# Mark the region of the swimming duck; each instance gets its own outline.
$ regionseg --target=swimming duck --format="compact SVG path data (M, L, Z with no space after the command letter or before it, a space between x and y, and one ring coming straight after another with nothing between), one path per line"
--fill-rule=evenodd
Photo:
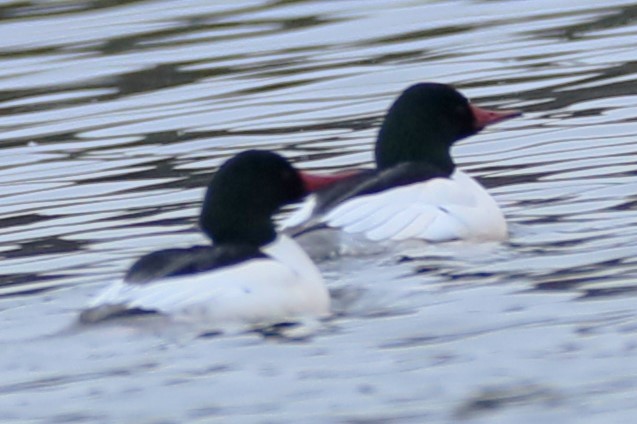
M452 86L436 83L419 83L407 88L395 101L386 114L377 138L375 148L375 169L346 172L338 175L314 176L307 180L315 191L282 225L283 231L302 240L321 231L330 230L330 234L337 233L339 241L346 237L375 242L395 242L407 240L422 240L428 242L442 242L456 240L489 241L502 241L508 238L507 223L501 210L489 193L473 178L456 167L449 150L455 142L479 132L485 127L519 115L519 110L494 111L474 106ZM320 239L323 244L334 237ZM310 237L315 245L317 239Z
M165 249L148 254L136 261L122 280L115 282L94 299L80 317L81 321L92 322L115 316L137 312L153 312L166 315L177 320L205 323L210 330L231 326L252 326L269 325L308 317L315 318L329 315L330 299L322 277L315 265L295 241L286 235L276 233L271 216L283 205L300 200L308 193L303 178L283 157L271 152L252 150L238 154L223 164L213 178L206 192L199 220L203 232L213 241L212 245Z

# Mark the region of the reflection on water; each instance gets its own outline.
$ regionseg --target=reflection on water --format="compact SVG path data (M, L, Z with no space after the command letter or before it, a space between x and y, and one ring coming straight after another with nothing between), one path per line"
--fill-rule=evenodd
M634 47L636 7L632 1L507 2L503 1L241 1L226 3L200 1L32 1L0 3L0 224L2 354L1 419L46 422L179 422L231 417L251 421L417 422L461 419L515 422L593 420L610 422L632 416L635 402L627 402L637 385L635 324L636 178L637 57ZM304 167L318 170L370 165L372 141L385 109L405 86L425 80L453 83L480 105L522 108L527 114L462 142L453 151L463 169L478 177L499 200L511 224L511 242L496 246L437 246L413 252L408 258L362 258L321 265L334 292L337 317L312 339L300 341L263 340L253 335L192 340L182 329L109 326L91 331L66 330L90 295L128 266L132 258L151 250L200 242L195 220L203 188L216 167L232 154L253 147L276 149Z

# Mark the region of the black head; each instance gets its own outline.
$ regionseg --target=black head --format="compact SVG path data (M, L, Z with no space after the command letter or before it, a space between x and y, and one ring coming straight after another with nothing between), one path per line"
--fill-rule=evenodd
M387 168L402 162L426 162L439 168L445 172L452 173L455 167L450 154L450 148L456 141L476 133L489 124L514 116L513 112L491 112L472 106L466 98L451 86L437 83L420 83L407 88L396 100L390 108L386 115L378 136L375 153L378 168ZM476 117L475 110L492 114L490 119Z
M249 150L241 153L224 163L214 176L208 187L200 217L200 225L204 232L217 244L226 243L262 245L274 240L276 235L271 216L285 204L300 200L307 193L298 172L282 157L269 151Z

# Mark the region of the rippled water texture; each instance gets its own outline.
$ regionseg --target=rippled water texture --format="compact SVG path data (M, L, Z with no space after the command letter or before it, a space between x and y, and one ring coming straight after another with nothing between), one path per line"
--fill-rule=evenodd
M635 308L637 232L637 2L613 0L464 1L213 1L201 0L131 1L0 1L0 373L0 420L4 423L181 423L188 422L445 423L630 422L637 412L637 313ZM204 185L221 161L245 147L272 148L294 159L300 167L321 170L370 165L372 140L384 111L400 90L417 81L451 82L480 105L524 109L525 115L462 142L453 150L461 167L489 187L511 222L511 243L494 246L447 245L423 249L406 258L361 258L321 264L335 299L336 317L312 337L287 339L253 334L198 338L179 328L131 323L76 330L74 320L91 295L124 271L134 257L151 250L200 242L194 222Z

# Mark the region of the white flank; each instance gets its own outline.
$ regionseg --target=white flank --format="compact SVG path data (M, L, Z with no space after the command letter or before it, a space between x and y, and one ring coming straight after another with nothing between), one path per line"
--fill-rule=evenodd
M330 227L339 229L347 233L364 235L369 241L399 241L412 239L439 242L455 240L494 241L506 240L508 236L507 226L504 216L495 201L484 188L464 172L458 170L449 178L437 178L426 181L398 187L373 194L356 197L337 206L315 221L326 224ZM290 222L297 224L310 215L308 208L315 204L315 199L308 201L286 221L285 226Z
M319 271L295 241L286 236L280 236L263 250L273 258L252 259L242 263L210 271L187 276L171 277L145 284L131 284L120 281L109 287L90 304L89 310L100 308L140 309L162 313L178 320L184 320L204 324L210 329L221 329L232 326L271 324L291 320L321 317L329 314L329 295Z

